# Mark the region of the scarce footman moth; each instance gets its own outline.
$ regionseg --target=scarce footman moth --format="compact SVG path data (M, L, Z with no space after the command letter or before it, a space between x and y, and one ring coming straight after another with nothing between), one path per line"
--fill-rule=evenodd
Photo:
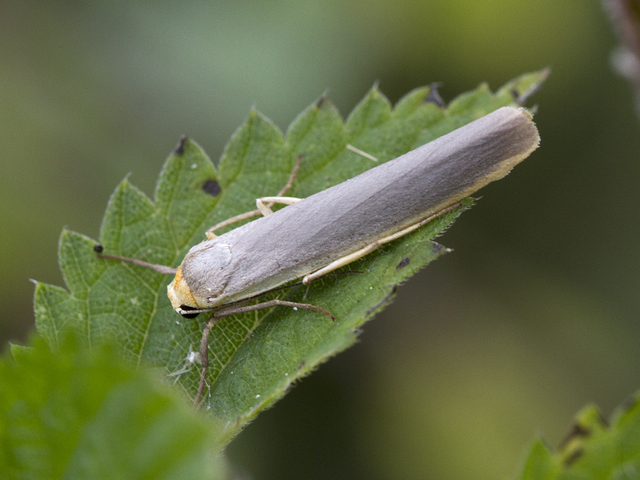
M409 233L456 206L458 202L493 181L500 179L539 145L539 134L530 114L523 108L503 107L399 157L371 169L355 177L304 199L282 196L290 185L295 172L279 196L257 199L258 210L233 218L207 231L207 240L191 248L178 268L150 264L138 260L101 254L102 248L97 246L96 251L104 258L130 262L176 276L168 286L168 295L174 309L183 316L190 318L204 312L212 313L203 333L200 354L203 370L195 403L199 403L204 389L208 364L208 337L211 326L219 317L280 305L310 309L332 316L319 306L275 300L247 306L249 301L299 277L306 284L371 252L381 245ZM260 214L264 216L217 237L212 231L233 222ZM288 205L274 213L268 208L275 202Z

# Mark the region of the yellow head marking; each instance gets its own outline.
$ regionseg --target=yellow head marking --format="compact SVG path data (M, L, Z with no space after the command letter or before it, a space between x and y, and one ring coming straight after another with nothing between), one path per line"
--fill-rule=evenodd
M173 281L167 286L168 296L174 309L179 311L184 305L195 309L199 308L194 298L188 285L182 275L181 269L179 266L178 268Z

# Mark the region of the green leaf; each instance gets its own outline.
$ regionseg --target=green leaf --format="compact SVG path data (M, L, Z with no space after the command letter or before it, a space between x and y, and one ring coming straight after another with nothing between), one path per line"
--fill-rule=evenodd
M0 470L2 478L19 479L90 478L94 479L141 478L173 479L192 478L213 478L214 461L211 451L214 445L216 427L194 413L187 403L148 371L132 368L129 362L123 362L116 350L105 346L87 350L72 335L58 341L59 348L52 352L42 339L36 339L32 348L22 348L15 351L15 360L6 357L0 363Z
M206 229L232 216L254 209L256 197L274 195L284 186L299 155L305 157L290 195L303 198L374 167L377 163L346 148L348 143L378 158L380 164L519 98L546 78L546 70L518 78L493 95L485 85L454 100L445 109L430 101L432 88L420 88L406 95L394 108L375 86L344 122L333 105L324 96L301 113L283 135L270 121L254 110L228 142L217 171L196 143L184 137L166 162L159 178L153 203L125 179L111 197L101 228L101 241L107 253L137 258L148 262L177 266L191 246L203 241ZM223 319L212 328L209 353L211 361L204 401L205 408L225 425L221 443L229 439L253 417L284 394L291 384L333 355L354 343L360 326L392 300L397 285L447 250L432 241L472 202L468 199L462 206L348 267L365 273L326 277L308 287L292 289L286 297L325 307L337 317L335 323L314 312L280 308L258 311ZM67 328L79 333L89 346L111 338L134 364L145 362L161 367L188 397L194 398L201 372L197 352L204 319L184 320L173 311L165 293L171 279L144 268L96 258L92 251L95 241L65 229L60 238L60 263L69 291L37 283L35 302L37 328L50 345L57 345Z
M628 480L640 478L640 391L615 411L609 423L603 418L598 408L592 405L586 407L577 414L573 428L557 452L553 453L539 440L534 442L520 471L515 478L525 480L573 480L594 479Z
M558 466L551 453L541 440L538 439L533 442L526 459L517 478L521 480L532 480L556 478L559 470Z

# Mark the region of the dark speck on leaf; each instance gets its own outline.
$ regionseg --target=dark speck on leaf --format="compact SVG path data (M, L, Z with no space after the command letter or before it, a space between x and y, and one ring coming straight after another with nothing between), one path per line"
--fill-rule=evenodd
M429 86L430 89L429 93L425 99L425 103L433 103L439 107L444 108L446 104L440 95L438 89L441 84L439 83L433 83Z
M322 108L323 105L327 99L327 95L323 95L317 100L316 105L317 108Z
M202 190L206 193L214 197L218 196L221 192L221 188L218 182L210 179L205 181L202 187Z
M410 259L411 258L407 257L400 261L400 262L396 267L397 270L399 270L407 266L410 263Z
M188 138L186 135L182 135L177 145L174 150L174 154L178 155L182 155L184 152L184 147L185 143Z
M95 244L93 248L94 252L98 253L102 253L104 249L102 245L100 244Z

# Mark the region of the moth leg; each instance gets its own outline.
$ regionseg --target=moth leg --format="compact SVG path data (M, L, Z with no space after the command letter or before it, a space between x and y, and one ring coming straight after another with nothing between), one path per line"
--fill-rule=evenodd
M219 229L231 224L235 223L239 221L255 217L261 215L261 210L254 210L230 218L213 226L205 232L205 235L208 240L210 240L217 237L217 236L214 232Z
M274 213L270 208L276 203L281 204L290 205L303 199L299 198L293 197L263 197L256 199L256 204L257 208L258 209L235 216L217 224L208 230L205 234L208 240L215 238L217 236L214 231L226 226L242 220L259 216L266 216Z
M351 151L371 160L378 163L378 159L374 156L362 150L361 150L350 144L346 144L346 149L351 150Z
M299 202L302 198L292 197L281 197L277 196L275 197L264 197L256 199L256 205L261 214L265 216L272 214L273 212L271 209L274 203L289 205Z
M217 320L213 315L206 323L203 332L200 348L200 362L202 366L202 370L197 395L194 401L194 407L197 407L201 401L206 384L206 377L208 372L209 362L209 357L208 353L209 345L209 338L211 329Z
M390 242L407 234L417 229L438 217L460 206L460 203L456 203L434 214L391 235L382 238L350 254L340 258L330 263L326 266L310 274L304 276L302 280L302 284L308 284L312 281L333 271L357 260L372 252L384 244Z
M239 221L263 215L267 215L273 213L271 209L274 203L282 203L288 205L300 200L293 197L284 197L284 194L291 188L300 166L301 162L301 156L299 156L286 184L275 197L264 197L256 200L257 209L252 211L241 214L230 218L211 227L205 234L207 239L212 239L216 237L214 232L221 228ZM281 202L279 199L285 199Z
M208 371L209 363L208 351L210 331L219 318L277 306L286 306L296 308L301 308L315 311L328 316L332 321L336 318L327 310L314 305L301 303L284 301L276 299L270 301L259 303L254 305L242 306L223 307L213 312L211 317L205 325L203 332L200 348L200 360L202 367L202 371L197 395L194 401L194 406L197 407L202 399L206 383L206 376Z
M242 313L279 306L286 306L294 308L299 308L316 311L325 315L334 320L336 319L329 311L320 307L310 304L285 301L276 299L252 305L223 308L214 312L213 314L215 318L219 318Z

